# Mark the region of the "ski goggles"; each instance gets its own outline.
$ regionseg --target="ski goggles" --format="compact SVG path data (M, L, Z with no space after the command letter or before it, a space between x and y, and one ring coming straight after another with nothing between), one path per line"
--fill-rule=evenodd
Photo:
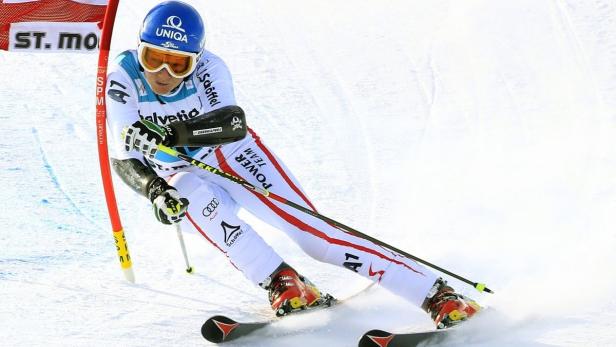
M138 47L138 59L140 63L146 71L153 73L161 71L165 67L170 75L176 78L183 78L188 76L195 70L198 54L189 52L184 52L171 49L162 48L145 42L141 42Z

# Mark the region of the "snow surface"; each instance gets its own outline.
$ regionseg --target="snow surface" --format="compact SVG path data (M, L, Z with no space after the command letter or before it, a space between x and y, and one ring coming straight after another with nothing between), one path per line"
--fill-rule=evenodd
M252 125L298 176L317 207L331 217L494 289L495 295L473 293L473 289L452 280L453 285L504 315L483 323L485 338L463 342L474 346L616 346L616 231L616 3L612 1L469 0L393 1L191 1L207 19L208 48L224 58L234 74L237 96ZM96 149L94 92L97 55L24 54L1 52L0 57L0 115L1 195L5 212L0 214L0 346L204 346L199 329L205 317L222 312L244 321L271 316L264 291L249 284L220 253L195 234L184 236L196 274L187 276L174 229L155 223L147 202L115 181L137 283L126 283L118 264L100 181ZM362 332L373 327L393 330L429 328L426 314L379 288L336 309L289 319L229 346L353 346ZM279 232L245 215L286 258L323 289L344 298L368 283L347 270L312 261ZM113 54L134 46L141 19L155 1L122 1L113 41Z

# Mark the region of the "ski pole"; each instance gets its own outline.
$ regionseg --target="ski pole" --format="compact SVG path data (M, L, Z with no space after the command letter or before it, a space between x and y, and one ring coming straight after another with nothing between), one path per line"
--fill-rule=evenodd
M186 272L190 274L191 273L193 273L193 268L190 266L188 258L184 240L181 229L179 225L180 224L175 224L176 230L177 235L179 240L182 251L186 266Z
M181 153L169 147L159 144L158 150L185 161L194 166L198 167L211 173L230 180L241 185L250 190L261 194L266 197L292 207L300 211L322 220L353 235L372 242L415 261L423 264L472 286L480 292L494 293L484 283L474 282L406 252L343 224L330 218L320 214L294 202L288 200L265 189L260 188L241 178L200 161L187 155Z

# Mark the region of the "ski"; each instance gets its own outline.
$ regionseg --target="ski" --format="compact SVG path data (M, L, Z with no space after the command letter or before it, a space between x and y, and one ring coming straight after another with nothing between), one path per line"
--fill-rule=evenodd
M485 306L481 311L476 314L473 318L469 320L445 329L437 329L417 331L412 331L397 333L393 333L377 329L371 330L363 334L358 343L358 347L405 347L416 346L420 344L430 345L438 345L448 339L455 338L459 341L462 337L465 341L469 341L485 335L485 333L478 334L482 329L486 320L493 322L497 320L504 324L505 320L497 315L495 310Z
M421 343L426 343L430 344L442 342L445 338L453 332L453 329L428 330L420 332L398 333L392 333L377 329L369 331L362 336L359 341L358 347L410 347L419 345Z
M271 324L279 321L285 317L298 315L329 308L336 306L365 292L375 284L373 283L367 287L345 299L339 300L328 294L324 295L321 302L316 306L292 312L286 315L260 321L244 322L238 322L224 315L218 315L211 317L205 321L201 328L201 335L208 341L214 343L222 343L246 336Z
M220 343L236 339L240 337L245 336L272 323L273 320L262 321L258 322L249 322L239 323L225 316L218 315L210 318L202 325L201 332L202 336L208 341L214 343Z
M262 321L246 322L238 322L228 317L221 315L217 315L210 318L202 325L201 332L203 337L207 340L214 343L220 343L230 341L249 334L255 331L265 327L285 317L297 315L331 307L341 302L329 294L325 294L322 298L319 304L315 306L291 312L285 315Z

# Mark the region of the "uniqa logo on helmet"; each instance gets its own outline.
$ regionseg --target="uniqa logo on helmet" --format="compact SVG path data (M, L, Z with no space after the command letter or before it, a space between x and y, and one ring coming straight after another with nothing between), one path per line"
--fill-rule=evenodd
M156 29L156 34L158 37L162 37L179 41L186 43L188 43L187 34L186 36L185 31L182 27L182 21L180 17L176 16L169 16L166 21L166 23Z

